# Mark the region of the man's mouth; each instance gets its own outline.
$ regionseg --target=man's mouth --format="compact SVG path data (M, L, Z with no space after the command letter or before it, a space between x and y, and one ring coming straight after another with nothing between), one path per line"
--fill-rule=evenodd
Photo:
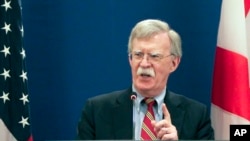
M151 77L151 75L147 74L141 74L142 77Z

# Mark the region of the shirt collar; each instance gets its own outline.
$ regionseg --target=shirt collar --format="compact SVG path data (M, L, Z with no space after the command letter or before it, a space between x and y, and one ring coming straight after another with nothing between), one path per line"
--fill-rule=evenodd
M160 94L155 97L154 98L157 104L157 112L158 114L162 113L162 107L158 105L162 105L164 103L164 99L166 92L166 87L165 87ZM146 97L143 97L135 88L133 84L132 89L132 91L136 93L137 95L137 97L135 101L136 107L138 107L138 111L139 109L141 101Z

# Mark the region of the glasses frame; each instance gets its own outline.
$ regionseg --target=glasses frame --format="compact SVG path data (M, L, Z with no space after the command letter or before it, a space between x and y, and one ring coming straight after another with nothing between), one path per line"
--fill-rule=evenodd
M159 62L163 59L173 55L175 54L172 54L172 53L168 55L164 55L159 53L144 53L140 51L135 51L130 53L129 52L129 56L131 60L134 58L134 60L138 61L142 61L144 58L145 54L147 55L146 57L147 61L152 62Z

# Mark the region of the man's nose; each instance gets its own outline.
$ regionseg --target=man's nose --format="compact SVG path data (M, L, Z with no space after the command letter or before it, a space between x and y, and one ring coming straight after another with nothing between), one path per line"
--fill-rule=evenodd
M146 67L151 65L149 64L151 64L148 56L146 55L144 55L140 63L141 66Z

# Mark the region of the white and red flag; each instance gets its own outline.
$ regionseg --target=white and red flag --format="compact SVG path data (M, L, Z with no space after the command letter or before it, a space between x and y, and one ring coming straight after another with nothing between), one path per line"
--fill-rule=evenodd
M212 91L211 117L212 121L212 125L215 131L215 140L229 140L230 135L229 129L231 124L250 124L250 0L223 0L221 7L221 13L217 41L214 69Z

